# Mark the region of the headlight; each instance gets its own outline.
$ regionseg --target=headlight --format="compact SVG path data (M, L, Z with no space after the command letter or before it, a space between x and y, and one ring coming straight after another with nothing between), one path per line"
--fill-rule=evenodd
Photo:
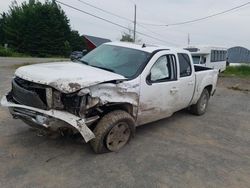
M63 102L62 104L61 96L62 96L60 92L58 91L54 91L53 94L53 108L56 109L63 109L64 107Z
M52 88L46 88L46 98L47 106L50 108L52 108L53 104L53 93Z
M87 104L86 108L88 109L93 107L97 105L100 101L100 99L98 98L88 96L87 100Z

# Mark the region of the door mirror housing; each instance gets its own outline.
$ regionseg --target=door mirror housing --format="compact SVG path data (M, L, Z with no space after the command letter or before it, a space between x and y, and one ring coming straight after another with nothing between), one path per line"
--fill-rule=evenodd
M148 85L152 85L151 78L151 74L150 72L146 78L146 82Z

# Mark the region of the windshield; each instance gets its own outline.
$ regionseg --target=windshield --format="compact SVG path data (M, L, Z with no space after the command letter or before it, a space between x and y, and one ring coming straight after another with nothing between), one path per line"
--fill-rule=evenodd
M193 63L196 64L200 64L200 56L192 56L193 60Z
M104 44L92 51L82 58L80 60L81 62L91 66L100 68L109 71L122 75L127 78L130 78L134 76L142 65L144 65L150 56L150 53L145 52L138 50L123 47Z

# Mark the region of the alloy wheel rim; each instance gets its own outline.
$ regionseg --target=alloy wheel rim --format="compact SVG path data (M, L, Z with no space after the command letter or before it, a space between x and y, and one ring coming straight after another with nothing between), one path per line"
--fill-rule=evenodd
M206 108L207 104L207 100L208 100L206 95L204 95L201 100L201 111L204 111Z
M106 139L106 144L107 148L111 151L117 151L123 147L128 141L130 137L131 133L131 131L127 123L123 122L116 124L109 132Z

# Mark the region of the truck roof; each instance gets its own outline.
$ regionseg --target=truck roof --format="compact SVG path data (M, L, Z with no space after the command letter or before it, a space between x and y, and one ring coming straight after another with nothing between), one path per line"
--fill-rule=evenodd
M150 53L153 53L154 51L161 50L169 50L169 51L174 53L177 52L181 52L188 53L190 52L181 48L177 48L165 46L156 45L144 44L138 44L127 42L110 42L108 43L104 43L107 44L117 46L129 48L139 50Z

